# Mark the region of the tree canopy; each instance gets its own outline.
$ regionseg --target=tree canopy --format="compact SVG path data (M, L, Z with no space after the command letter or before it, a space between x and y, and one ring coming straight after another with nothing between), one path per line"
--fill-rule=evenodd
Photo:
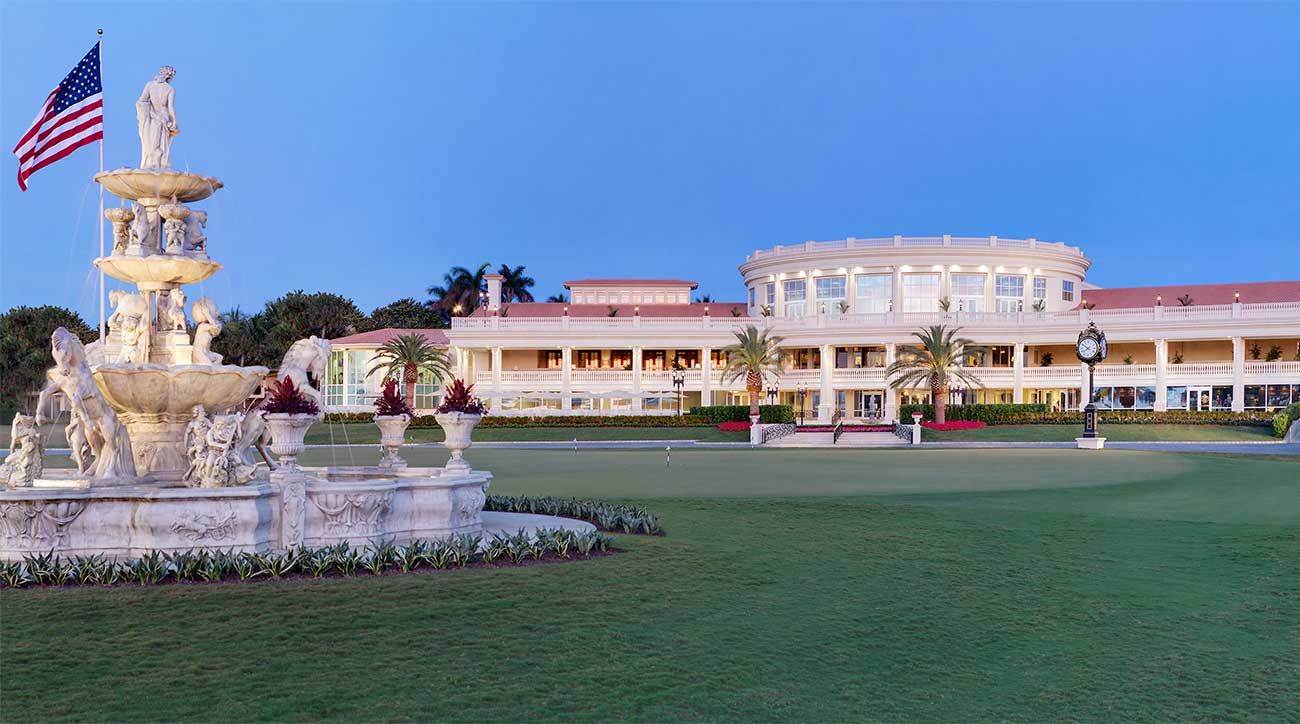
M447 319L443 314L410 297L400 299L372 311L370 317L374 328L426 329L447 327Z
M20 306L12 308L0 316L0 407L6 410L27 409L32 401L31 394L44 385L46 370L54 366L51 350L51 334L61 325L87 343L99 337L76 312L62 307L46 305L37 307Z

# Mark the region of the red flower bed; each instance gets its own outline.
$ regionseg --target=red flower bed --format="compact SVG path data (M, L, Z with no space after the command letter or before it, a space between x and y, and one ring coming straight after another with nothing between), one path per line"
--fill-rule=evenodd
M729 432L747 432L750 428L750 422L726 422L720 423L716 426L720 431Z
M893 426L865 425L844 425L841 432L893 432ZM832 432L834 428L830 426L821 425L823 426L800 426L796 428L796 432Z
M979 421L949 421L942 424L927 421L922 423L923 427L934 430L943 431L974 429L986 427L987 423Z

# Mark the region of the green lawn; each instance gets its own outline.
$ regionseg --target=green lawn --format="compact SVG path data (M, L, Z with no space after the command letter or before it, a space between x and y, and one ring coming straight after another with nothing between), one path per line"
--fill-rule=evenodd
M1137 424L1100 425L1099 434L1113 441L1140 441L1144 442L1165 441L1208 442L1241 441L1265 441L1274 440L1271 427L1213 425ZM1082 434L1081 425L1038 424L1034 425L992 425L983 428L942 432L923 428L922 437L923 442L957 441L1024 442L1057 442L1072 441Z
M715 426L694 426L688 427L482 427L474 429L474 441L570 441L576 439L584 441L628 440L682 440L743 442L748 440L748 432L722 432ZM309 430L306 440L308 444L379 443L379 429L372 423L327 424L319 422ZM442 442L444 438L441 428L408 428L406 440L411 443Z
M0 720L530 720L1073 721L1294 720L1300 708L1300 461L1187 454L1064 450L682 450L667 468L662 451L470 450L471 463L494 471L492 492L612 497L646 503L663 516L666 538L619 537L621 555L581 563L373 578L140 588L7 591L0 593ZM440 461L443 451L417 448L407 455L415 465ZM322 464L336 451L309 450L303 462Z

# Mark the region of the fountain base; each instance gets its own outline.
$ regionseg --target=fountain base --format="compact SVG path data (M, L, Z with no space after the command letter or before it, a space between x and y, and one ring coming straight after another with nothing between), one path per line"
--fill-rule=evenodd
M52 551L60 556L102 555L132 559L151 551L176 552L202 548L254 552L325 546L343 542L356 545L438 538L483 530L481 513L492 474L485 472L452 473L440 468L410 468L398 471L358 467L354 468L301 468L259 473L259 478L247 485L219 488L177 488L124 480L124 485L106 486L98 480L92 488L72 470L52 472L28 488L0 490L0 560L12 561Z

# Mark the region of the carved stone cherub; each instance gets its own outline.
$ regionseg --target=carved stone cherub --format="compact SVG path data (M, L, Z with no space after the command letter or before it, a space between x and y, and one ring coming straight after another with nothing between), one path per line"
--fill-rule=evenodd
M241 431L242 413L213 416L205 438L206 446L202 460L195 473L200 487L208 488L241 485L252 479L256 466L246 464L237 448Z
M222 327L220 320L220 316L215 303L210 298L202 298L195 301L192 307L192 317L196 327L191 353L191 360L194 365L221 365L223 356L214 352L210 348L213 338L220 334Z
M9 453L0 466L0 482L9 487L29 487L35 479L39 477L43 468L43 448L35 418L20 412L15 415L11 428L11 438Z
M206 440L211 424L203 405L195 405L192 409L193 417L186 427L184 435L184 442L190 465L183 477L184 481L197 483L194 477L206 455Z
M206 251L206 237L204 233L207 219L207 211L199 210L192 210L185 222L185 230L184 251Z
M182 289L173 289L160 296L158 306L158 329L164 331L185 331L188 325L185 310L185 295Z

